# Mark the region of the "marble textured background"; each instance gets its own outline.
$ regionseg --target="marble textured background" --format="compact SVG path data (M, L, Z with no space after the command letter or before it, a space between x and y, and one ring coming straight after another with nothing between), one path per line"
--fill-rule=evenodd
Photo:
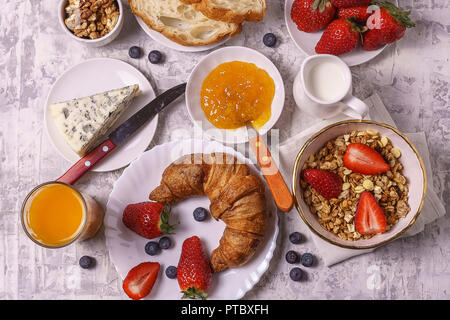
M146 75L158 93L186 79L198 60L207 53L181 53L166 48L153 41L140 29L125 2L125 26L118 38L107 46L97 49L83 47L62 33L57 20L57 0L44 1L28 0L3 0L0 15L0 299L127 299L121 288L122 282L109 259L102 229L94 239L58 250L45 250L34 245L22 231L18 214L22 199L33 186L58 176L70 166L53 148L43 128L43 107L51 85L67 68L89 58L108 57L124 60L135 66ZM379 94L401 130L405 132L426 131L434 174L430 182L445 202L446 208L450 207L450 23L450 0L399 0L401 7L413 10L412 17L418 26L407 31L404 39L388 48L371 62L352 68L354 94L363 99L375 92ZM307 280L299 283L291 281L288 274L290 267L284 260L284 253L293 247L286 236L294 230L309 234L297 214L282 215L278 247L269 270L255 288L245 296L252 299L450 299L450 215L428 225L420 235L396 241L367 255L361 256L329 268L324 266L319 255L318 265L307 270ZM291 92L293 80L305 55L298 50L288 36L283 17L284 1L268 0L268 14L262 23L245 25L243 34L230 41L225 45L244 45L260 51L272 59L284 78L287 96L284 111L276 126L281 130L281 141L298 132L313 120L296 109ZM179 102L161 113L156 135L150 147L170 140L173 128L193 128L183 102ZM104 207L114 182L123 170L108 173L89 173L78 182L79 189L93 195ZM151 65L145 57L135 60L129 58L127 52L131 45L139 45L146 53L155 48L165 53L165 64ZM78 258L86 254L96 257L97 267L91 270L83 270L78 265ZM262 42L262 36L269 31L277 34L279 45L275 48L266 48ZM316 253L313 243L307 239L305 243L295 248L299 251Z

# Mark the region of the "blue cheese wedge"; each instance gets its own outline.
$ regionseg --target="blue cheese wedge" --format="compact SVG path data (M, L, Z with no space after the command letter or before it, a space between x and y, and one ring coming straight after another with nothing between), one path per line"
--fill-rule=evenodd
M134 97L139 94L139 85L133 85L81 98L73 99L68 101L52 104L49 106L51 114L55 122L56 126L63 136L68 144L76 153L82 157L98 144L108 131L117 121L124 111L130 104Z

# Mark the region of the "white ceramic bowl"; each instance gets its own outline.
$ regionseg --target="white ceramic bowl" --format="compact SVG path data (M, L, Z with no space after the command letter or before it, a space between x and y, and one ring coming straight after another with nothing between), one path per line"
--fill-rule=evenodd
M68 4L69 0L60 0L58 10L58 17L60 25L63 30L69 37L79 42L91 47L100 47L108 44L114 40L119 34L122 29L124 16L123 11L123 6L121 0L116 0L119 10L119 18L114 28L109 33L102 37L97 39L86 39L75 36L73 32L67 28L64 22L66 15L65 8Z
M333 124L323 129L311 137L300 150L297 156L294 167L292 179L292 189L296 203L296 207L301 217L311 230L323 239L335 245L346 248L359 249L375 248L395 239L405 232L416 220L422 208L425 197L426 187L426 175L423 162L417 150L412 144L407 137L396 129L386 124L365 120L348 120ZM312 213L301 195L301 187L299 183L299 175L302 167L309 156L316 153L330 140L354 130L361 131L365 131L369 129L377 131L381 136L385 136L391 141L393 146L401 150L401 156L400 160L404 168L403 173L408 182L409 191L408 198L408 202L411 210L405 218L401 218L390 230L384 233L376 235L369 239L363 239L355 241L343 240L332 233L324 229L319 223L316 215Z
M266 71L274 81L275 85L275 95L272 102L271 109L271 118L258 131L260 135L266 134L275 124L281 114L284 105L285 97L285 92L282 78L276 66L264 55L252 49L236 46L232 46L216 50L204 57L193 70L188 80L186 91L186 103L190 117L196 126L208 137L224 143L244 143L248 141L248 136L246 127L239 128L234 130L218 129L208 121L201 107L200 97L200 93L203 82L210 72L220 64L233 61L241 61L255 64L258 67Z

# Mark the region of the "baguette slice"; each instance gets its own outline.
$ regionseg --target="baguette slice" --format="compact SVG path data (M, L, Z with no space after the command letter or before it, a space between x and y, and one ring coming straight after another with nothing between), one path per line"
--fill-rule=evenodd
M181 0L183 3L190 4L197 10L201 12L208 17L212 19L232 23L241 23L245 21L250 21L255 22L260 21L264 18L266 10L266 0Z
M122 114L130 104L134 97L139 94L139 85L133 85L89 96L49 105L51 115L55 122L56 126L72 150L82 157L86 155L92 148L96 146L109 130L117 121Z
M233 36L241 32L242 28L241 24L223 22L214 20L207 17L200 12L195 10L191 5L182 3L180 0L128 0L133 13L140 17L149 27L161 33L171 40L186 46L195 46L206 45L218 42L227 37Z

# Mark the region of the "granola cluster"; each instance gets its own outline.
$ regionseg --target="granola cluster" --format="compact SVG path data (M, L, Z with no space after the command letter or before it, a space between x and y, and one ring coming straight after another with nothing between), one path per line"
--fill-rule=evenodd
M302 194L312 213L317 215L318 220L322 227L345 240L354 241L360 239L369 239L374 235L361 235L355 230L354 219L361 192L371 191L386 215L386 231L390 230L399 219L405 217L410 210L408 203L408 184L406 179L402 174L403 167L399 160L401 153L399 149L392 146L388 138L380 135L376 131L368 130L364 132L354 131L331 140L316 154L309 157L302 169L312 168L326 170L336 173L343 179L342 191L338 198L326 199L319 194L301 177L300 183L302 188ZM390 166L391 170L377 175L366 175L353 172L344 166L343 159L347 146L351 143L363 143L379 152Z
M65 9L66 15L65 24L77 37L91 39L96 39L104 36L113 30L118 21L120 13L118 6L115 0L69 0Z

